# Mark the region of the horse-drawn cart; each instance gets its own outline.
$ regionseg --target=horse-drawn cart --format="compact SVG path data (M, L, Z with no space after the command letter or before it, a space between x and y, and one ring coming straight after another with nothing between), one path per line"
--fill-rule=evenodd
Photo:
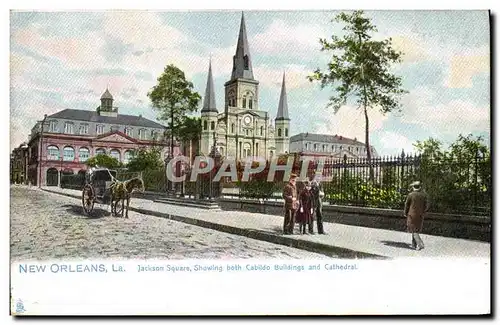
M128 212L128 202L130 199L130 193L137 190L140 191L144 191L144 184L141 177L136 177L130 180L122 182L117 180L117 171L105 168L89 169L85 176L85 184L82 193L82 204L84 212L88 215L93 211L94 203L109 205L111 206L111 211L114 216L123 217L126 208ZM113 194L113 188L118 186L124 191L116 191ZM127 200L127 204L125 207L125 200Z

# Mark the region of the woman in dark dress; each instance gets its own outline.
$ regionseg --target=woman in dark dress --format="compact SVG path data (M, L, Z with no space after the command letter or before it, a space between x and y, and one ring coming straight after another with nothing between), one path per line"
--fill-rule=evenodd
M305 187L302 191L299 197L300 205L299 211L297 213L296 220L299 224L300 229L299 234L305 234L307 225L312 222L313 214L313 197L311 191L311 185L309 181L305 181Z

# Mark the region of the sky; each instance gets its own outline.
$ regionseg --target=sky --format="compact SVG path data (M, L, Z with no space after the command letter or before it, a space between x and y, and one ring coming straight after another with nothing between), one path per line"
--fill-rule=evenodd
M122 114L140 115L156 121L156 113L152 108L147 95L166 65L174 64L184 71L202 97L205 91L209 60L211 56L216 93L216 102L220 112L224 104L224 84L230 78L242 11L212 11L168 12L136 11L11 12L10 87L11 133L10 144L11 150L28 139L30 131L37 120L66 108L95 110L100 103L100 97L108 85L115 99L114 103ZM374 109L370 110L370 142L382 156L414 152L413 143L434 137L449 145L461 134L490 137L490 32L488 11L365 11L377 28L376 39L392 38L393 46L404 53L403 61L392 68L392 72L401 77L407 94L401 98L402 112L383 115ZM245 11L245 18L254 75L260 84L260 108L275 117L278 107L282 77L285 72L292 135L304 132L339 135L364 141L364 115L350 102L335 114L327 105L329 97L335 94L332 88L321 89L318 84L310 82L305 78L317 68L325 70L330 57L327 52L321 52L319 39L341 34L343 26L331 21L337 11Z

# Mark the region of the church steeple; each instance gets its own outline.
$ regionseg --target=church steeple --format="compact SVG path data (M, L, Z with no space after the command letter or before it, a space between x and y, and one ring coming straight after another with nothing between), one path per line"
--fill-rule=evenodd
M241 78L253 80L254 79L249 48L246 30L244 14L242 11L241 21L236 51L235 55L233 57L233 68L231 78L231 80Z
M217 108L216 107L215 94L213 78L212 71L211 63L211 59L210 58L209 67L205 95L201 112L218 112Z
M283 78L281 92L276 120L289 120L286 89L285 82L285 73L283 73Z

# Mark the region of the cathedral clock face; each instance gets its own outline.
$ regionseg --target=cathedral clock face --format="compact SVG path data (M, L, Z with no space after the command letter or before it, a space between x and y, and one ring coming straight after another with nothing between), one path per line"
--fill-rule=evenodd
M249 115L246 115L243 120L244 124L248 126L249 125L250 125L252 119L251 118Z

